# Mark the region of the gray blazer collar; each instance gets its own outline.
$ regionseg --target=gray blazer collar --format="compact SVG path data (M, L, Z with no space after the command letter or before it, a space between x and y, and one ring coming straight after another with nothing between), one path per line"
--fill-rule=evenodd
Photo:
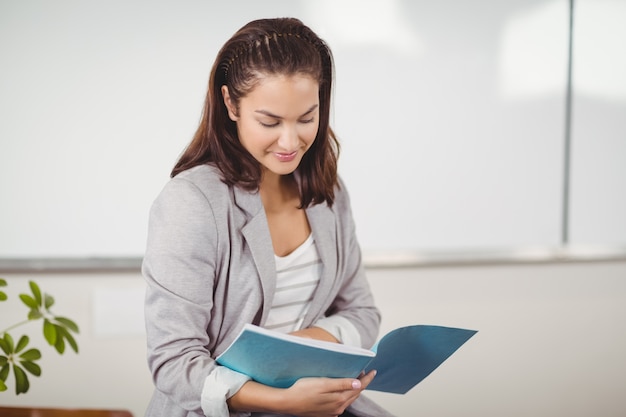
M337 278L338 264L337 229L336 218L332 209L325 204L319 204L307 209L307 215L315 243L322 262L322 272L318 286L315 293L311 307L307 313L303 324L306 328L324 313L320 308L325 308L333 301L329 299Z
M266 216L258 191L248 191L235 186L233 188L235 204L243 211L246 217L245 225L242 228L241 232L251 252L260 280L263 296L263 308L260 325L264 323L266 319L273 300L276 284L276 265L274 259L274 252Z

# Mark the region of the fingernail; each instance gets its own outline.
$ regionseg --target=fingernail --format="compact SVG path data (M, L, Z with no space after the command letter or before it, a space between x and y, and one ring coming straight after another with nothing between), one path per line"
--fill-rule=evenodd
M354 380L353 379L352 384L353 389L359 389L361 386L361 381L359 380Z

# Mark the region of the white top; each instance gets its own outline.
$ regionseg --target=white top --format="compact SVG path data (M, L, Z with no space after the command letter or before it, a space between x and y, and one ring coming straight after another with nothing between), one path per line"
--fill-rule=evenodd
M311 234L305 241L291 253L283 257L275 255L277 279L274 297L268 317L264 327L273 330L287 333L300 329L311 300L319 282L322 270L322 263L313 238Z

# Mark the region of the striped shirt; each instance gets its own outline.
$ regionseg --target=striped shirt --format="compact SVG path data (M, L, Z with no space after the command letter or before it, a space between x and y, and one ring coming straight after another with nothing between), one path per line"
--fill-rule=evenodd
M283 257L275 255L277 278L276 288L272 304L265 327L277 331L288 333L299 329L318 285L322 269L321 260L311 234L305 242L288 255Z

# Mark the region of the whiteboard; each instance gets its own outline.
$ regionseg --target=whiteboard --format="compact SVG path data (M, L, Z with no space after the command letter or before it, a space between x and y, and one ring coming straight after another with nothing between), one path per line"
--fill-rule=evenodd
M626 241L626 25L626 1L611 1L579 0L576 4L576 19L574 27L573 117L572 130L572 177L570 238L572 243L580 245L623 245Z
M366 251L441 250L512 247L559 244L561 231L569 2L562 0L466 1L267 1L211 2L198 0L176 1L140 1L0 0L0 147L0 193L2 200L0 223L0 258L141 256L144 250L149 206L168 179L171 168L197 127L212 61L224 41L250 19L294 15L313 27L332 47L337 67L332 122L341 142L340 171L351 193L359 240Z

